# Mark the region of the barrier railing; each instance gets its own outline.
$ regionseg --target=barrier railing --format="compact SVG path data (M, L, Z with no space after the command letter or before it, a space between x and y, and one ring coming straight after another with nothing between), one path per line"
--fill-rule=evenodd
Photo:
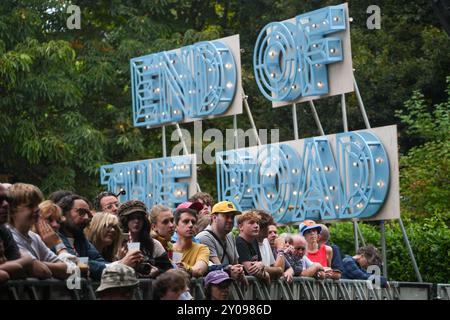
M450 284L437 284L436 293L437 291L436 299L441 300L450 300Z
M230 298L234 300L407 300L411 299L424 300L438 299L445 300L450 300L450 284L413 283L405 282L389 282L388 288L375 288L368 281L358 280L316 280L312 278L300 277L295 277L292 283L288 283L283 279L272 281L270 285L262 282L255 277L247 276L248 285L244 285L238 282L233 282L230 293ZM95 292L100 283L81 279L80 289L72 290L67 288L66 282L54 279L42 280L29 278L24 280L14 280L0 286L0 300L93 300L97 299ZM135 292L135 300L151 300L153 295L153 279L140 279L138 288ZM197 300L203 300L205 296L202 278L191 279L191 294Z

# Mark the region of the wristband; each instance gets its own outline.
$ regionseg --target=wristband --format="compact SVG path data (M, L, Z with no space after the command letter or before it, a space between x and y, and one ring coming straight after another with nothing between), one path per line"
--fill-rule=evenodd
M54 246L56 253L57 253L62 250L65 250L66 248L66 247L63 242L61 242L59 243Z

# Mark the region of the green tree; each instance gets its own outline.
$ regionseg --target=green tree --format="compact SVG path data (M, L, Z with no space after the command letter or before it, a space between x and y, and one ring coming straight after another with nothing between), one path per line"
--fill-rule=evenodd
M447 88L448 100L430 107L426 101L424 95L418 91L414 92L412 98L405 103L405 110L399 110L397 114L403 123L407 126L406 134L415 137L421 144L410 149L408 153L400 158L400 181L403 207L408 212L423 214L432 214L436 211L447 211L450 197L450 182L449 178L450 156L450 77L447 77Z

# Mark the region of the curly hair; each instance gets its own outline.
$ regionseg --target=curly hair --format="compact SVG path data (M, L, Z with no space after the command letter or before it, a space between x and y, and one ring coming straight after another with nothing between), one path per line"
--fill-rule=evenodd
M61 208L52 201L51 200L42 201L39 205L40 212L39 213L40 217L46 219L50 218L55 220L58 221L64 221L65 219L62 214L62 212Z
M254 210L249 210L245 211L241 214L237 216L237 221L238 225L239 225L248 220L254 220L258 222L258 224L260 220L260 216L258 214L257 210L253 209Z
M270 225L273 224L275 224L276 225L274 220L273 218L267 211L258 209L254 209L253 211L258 214L258 215L260 218L259 222L260 226L261 229L266 228Z
M75 194L70 194L66 196L65 196L59 200L57 204L61 209L64 216L66 216L72 209L74 205L75 200L82 200L86 202L88 205L90 209L92 206L88 199L82 196Z
M369 265L376 265L380 266L382 263L380 256L377 249L372 245L367 245L369 246L360 247L357 252L358 255L362 255L366 258Z
M153 283L153 300L161 300L162 296L163 298L169 290L176 292L181 291L188 287L190 283L188 274L185 271L177 269L171 269L160 275L156 279Z
M207 205L212 207L214 203L214 199L213 198L209 193L203 192L198 192L192 196L188 201L192 202L196 202L199 200L201 200L203 204Z

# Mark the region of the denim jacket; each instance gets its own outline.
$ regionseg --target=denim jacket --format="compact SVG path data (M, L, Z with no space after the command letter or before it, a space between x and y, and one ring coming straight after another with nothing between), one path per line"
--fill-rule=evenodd
M89 262L88 262L90 274L91 278L96 281L100 281L103 269L106 267L106 263L105 259L101 256L97 249L90 243L82 232L80 232L74 235L74 247L70 242L66 234L60 229L59 235L61 239L66 247L68 252L79 257L89 257Z

